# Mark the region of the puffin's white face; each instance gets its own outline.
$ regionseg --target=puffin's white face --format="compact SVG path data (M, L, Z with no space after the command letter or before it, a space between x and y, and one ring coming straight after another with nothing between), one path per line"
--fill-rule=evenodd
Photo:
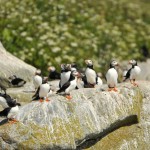
M134 65L138 64L137 63L135 60L131 60L130 59L129 64Z
M74 70L73 72L72 70L72 75L75 76L79 76L79 73L78 72Z
M71 70L71 64L66 64L66 67L65 68L69 70Z
M48 71L52 71L52 72L56 70L57 69L53 66L49 66L51 67L48 67Z
M93 64L92 60L85 60L85 62L87 65L92 66Z
M39 69L37 69L35 73L35 75L40 75L41 74L41 70Z
M113 66L118 66L118 62L114 60L111 62L112 67Z
M65 68L65 64L61 64L61 70L64 70Z

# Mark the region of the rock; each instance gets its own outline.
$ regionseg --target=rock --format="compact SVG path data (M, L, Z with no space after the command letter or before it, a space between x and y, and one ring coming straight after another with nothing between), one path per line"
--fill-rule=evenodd
M119 89L119 93L103 91L100 91L100 89L82 89L76 90L72 92L73 99L70 102L63 97L55 94L50 97L50 102L32 102L22 107L16 117L19 121L18 123L11 125L5 124L4 119L1 123L0 138L0 148L6 149L7 148L12 147L12 150L17 149L34 149L38 150L55 149L85 149L93 146L99 140L102 141L107 137L116 132L116 137L123 134L122 128L127 128L125 137L120 139L128 139L127 135L131 140L130 135L134 136L138 135L139 140L141 140L140 137L143 134L146 138L143 140L146 148L148 148L146 144L149 140L149 130L147 130L145 122L143 125L144 119L142 121L142 115L145 115L145 109L147 113L148 108L143 105L144 98L147 102L149 100L149 96L150 88L146 82L144 83L140 82L140 88L134 87L127 83L120 84ZM102 146L97 149L102 149L105 144L100 144ZM131 145L135 140L127 144L132 147ZM109 137L105 142L109 143ZM111 139L112 143L116 139ZM149 118L146 117L148 121L149 123ZM136 133L134 134L127 134L128 133ZM136 126L137 130L133 127ZM138 120L140 122L137 124ZM133 125L129 127L128 125Z
M31 82L34 73L36 69L33 67L27 64L21 60L17 58L5 50L1 42L0 43L0 69L1 67L0 72L0 83L6 86L7 87L11 86L10 85L8 81L8 77L14 74L23 79L29 82L30 80Z

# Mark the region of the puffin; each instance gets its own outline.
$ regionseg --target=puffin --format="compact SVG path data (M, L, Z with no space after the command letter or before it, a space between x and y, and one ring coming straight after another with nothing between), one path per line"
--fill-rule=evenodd
M95 86L98 82L96 81L98 81L98 77L94 69L93 68L93 64L92 60L85 60L85 62L87 66L86 71L85 69L85 74L86 78L84 78L88 81L87 82L91 88L94 88Z
M72 99L72 96L71 98L70 93L71 91L76 89L77 85L77 80L79 76L80 78L80 74L75 70L73 71L71 71L71 75L70 76L69 81L68 81L55 93L58 94L63 92L68 100Z
M17 112L19 111L19 107L17 107L22 105L19 103L18 104L16 100L11 98L8 94L4 94L0 93L0 105L3 105L1 106L5 109L1 111L0 112L0 116L4 116L8 118L8 122L13 123L18 121L14 118L14 117Z
M50 85L48 83L48 77L46 77L42 82L42 83L38 88L36 92L33 96L32 99L32 101L39 100L41 101L39 102L44 102L42 101L46 99L46 103L47 102L49 101L48 96L49 96L51 92Z
M35 75L33 78L33 83L36 91L42 83L43 79L41 75L41 70L37 69L39 70L36 70Z
M61 64L61 74L59 86L61 88L64 84L68 82L71 74L71 64Z
M0 112L0 116L3 117L1 116L7 117L9 123L13 123L18 122L15 118L15 116L18 112L19 110L19 106L22 106L18 103L15 103L17 104L12 107L8 107L1 111Z
M50 66L49 68L48 66L49 75L49 79L53 80L60 79L60 73L57 72L55 67L54 66Z
M25 83L26 85L26 81L16 76L17 75L13 75L9 77L10 83L12 85L16 87L20 87L24 85Z
M108 90L108 91L112 91L112 90L116 92L118 91L116 87L117 85L118 74L115 68L115 66L118 66L118 62L114 60L112 61L111 61L109 70L107 71L106 76L107 84L109 89Z
M133 60L130 60L129 62L130 66L131 64L132 66L127 72L125 76L125 79L122 81L126 81L128 78L130 80L131 84L135 85L133 86L138 86L138 85L135 81L140 73L141 71L140 67L137 65L137 61Z

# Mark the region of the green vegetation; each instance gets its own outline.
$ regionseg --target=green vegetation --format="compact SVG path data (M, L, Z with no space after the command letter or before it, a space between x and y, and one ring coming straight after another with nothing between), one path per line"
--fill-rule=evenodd
M147 0L140 1L140 0L88 0L24 0L0 0L0 39L7 50L23 60L43 70L47 68L48 65L54 65L58 68L60 63L78 61L78 63L81 67L85 66L84 59L90 58L90 59L94 60L96 69L103 72L105 71L104 69L107 65L107 61L113 58L117 58L119 60L131 59L132 58L139 60L143 60L143 56L141 54L141 46L145 45L150 48L150 2Z

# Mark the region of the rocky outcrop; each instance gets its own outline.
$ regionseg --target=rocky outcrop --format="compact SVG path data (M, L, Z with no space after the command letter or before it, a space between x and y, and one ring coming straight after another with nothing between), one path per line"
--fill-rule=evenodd
M0 72L0 83L7 87L9 87L10 86L8 81L8 77L15 74L16 75L21 78L22 78L27 81L31 81L34 73L35 72L35 68L29 65L12 55L4 49L4 48L1 42L0 43L0 69L1 67Z
M150 120L146 117L144 120L145 113L148 108L143 105L144 101L148 101L150 88L147 83L140 83L140 87L133 87L129 84L120 84L118 93L113 92L101 91L99 88L95 89L80 89L72 92L73 99L70 102L63 97L55 94L50 97L50 102L32 102L22 107L16 117L19 121L18 123L11 125L5 124L4 119L1 123L0 138L0 142L1 148L8 149L11 147L11 149L34 149L38 150L53 149L85 149L89 148L98 149L103 149L104 145L106 146L106 143L113 143L114 139L112 138L111 140L107 137L111 135L111 134L116 133L115 137L118 137L119 135L123 135L122 141L127 138L121 131L122 128L127 129L125 133L134 133L130 139L138 134L139 141L141 135L145 135L144 144L148 147L145 143L149 142L148 135L149 131L148 128L144 128L146 124L140 124L146 122L145 119ZM99 148L95 147L99 142L103 142ZM132 140L128 145L133 143L136 140ZM136 128L131 128L136 125ZM138 144L136 141L136 147ZM128 134L129 136L132 134ZM104 141L106 139L109 140ZM131 149L130 147L127 149ZM120 148L123 149L124 147Z

